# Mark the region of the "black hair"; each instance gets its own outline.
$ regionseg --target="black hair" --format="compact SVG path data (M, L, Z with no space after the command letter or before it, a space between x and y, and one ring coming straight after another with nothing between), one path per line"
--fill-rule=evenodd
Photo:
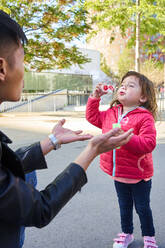
M27 38L20 25L14 20L6 13L4 11L0 10L0 57L1 57L5 58L11 68L13 66L14 62L13 55L12 57L14 50L15 50L20 46L20 42L23 46L28 42Z
M20 41L23 45L26 43L27 43L27 38L25 34L19 24L14 20L5 12L1 10L0 11L0 45L4 40L8 41L8 44L11 41L15 42L18 46Z

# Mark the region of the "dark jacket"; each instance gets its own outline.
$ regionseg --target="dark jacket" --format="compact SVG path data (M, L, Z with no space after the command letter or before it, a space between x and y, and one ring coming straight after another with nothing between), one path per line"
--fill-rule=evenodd
M40 192L24 181L24 172L29 172L38 169L46 168L46 162L41 150L40 143L36 143L28 147L21 148L17 152L13 152L8 146L7 143L11 143L11 140L0 131L0 248L19 248L20 230L20 225L29 226L34 226L40 228L48 224L57 214L61 209L87 181L86 175L83 169L79 165L72 163L51 183L46 188Z

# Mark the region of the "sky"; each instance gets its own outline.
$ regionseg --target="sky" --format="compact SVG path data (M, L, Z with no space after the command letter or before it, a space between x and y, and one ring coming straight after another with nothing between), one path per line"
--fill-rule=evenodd
M80 39L81 40L76 39L68 44L72 45L75 45L80 48L86 48L86 45L85 36Z

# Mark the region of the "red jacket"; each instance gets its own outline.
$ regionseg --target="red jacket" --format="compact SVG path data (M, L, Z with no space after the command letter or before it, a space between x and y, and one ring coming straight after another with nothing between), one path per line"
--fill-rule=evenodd
M151 177L153 174L153 167L152 152L156 145L156 132L153 115L147 110L141 107L137 107L137 108L129 112L120 122L122 130L126 131L131 128L133 128L133 132L134 134L130 141L125 145L118 149L101 154L100 159L100 166L103 171L111 175L118 177L137 179L142 179ZM119 115L119 111L122 109L122 105L115 106L105 111L99 111L99 105L100 99L89 98L87 103L86 112L86 119L92 124L97 127L102 129L102 133L105 133L112 129L112 124L118 122Z

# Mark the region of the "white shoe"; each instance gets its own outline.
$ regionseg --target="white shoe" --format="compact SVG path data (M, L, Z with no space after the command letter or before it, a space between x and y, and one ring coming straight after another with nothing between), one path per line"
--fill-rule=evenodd
M134 237L133 234L130 234L120 233L117 235L118 237L114 239L113 248L126 248L134 241Z
M155 237L145 236L144 237L144 248L158 248L157 244L156 243Z

